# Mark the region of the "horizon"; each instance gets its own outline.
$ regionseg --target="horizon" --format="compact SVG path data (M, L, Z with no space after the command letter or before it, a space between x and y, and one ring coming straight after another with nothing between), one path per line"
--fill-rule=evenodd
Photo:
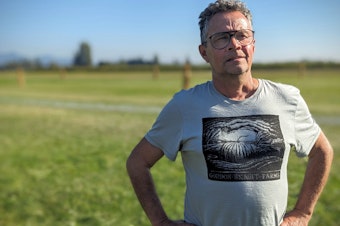
M18 66L27 63L32 65L27 67L34 67L48 68L53 65L58 66L64 68L73 67L74 65L73 59L66 59L56 58L50 55L43 55L32 59L21 56L17 54L13 53L4 54L0 53L0 69L2 68L13 67L13 64ZM257 62L253 62L253 65L262 66L280 66L285 65L290 68L293 65L300 64L302 63L311 66L323 67L326 65L330 66L332 65L337 67L340 65L340 61L314 60L289 60L285 61L279 61ZM100 64L105 64L113 66L118 65L124 64L131 65L152 65L152 61L150 59L136 58L131 58L129 59L120 60L116 61L103 61L92 63L91 67L100 67ZM164 66L168 65L171 66L181 65L185 64L185 61L176 61L174 62L160 62L159 65ZM194 66L209 66L209 64L205 62L189 62ZM135 63L136 60L141 61L141 63Z

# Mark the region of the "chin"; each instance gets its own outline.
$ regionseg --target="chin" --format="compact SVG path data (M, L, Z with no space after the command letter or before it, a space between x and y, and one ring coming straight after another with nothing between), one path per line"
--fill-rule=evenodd
M240 65L236 67L227 67L226 70L227 73L233 75L241 75L248 72L249 71L249 67L248 66L244 66Z

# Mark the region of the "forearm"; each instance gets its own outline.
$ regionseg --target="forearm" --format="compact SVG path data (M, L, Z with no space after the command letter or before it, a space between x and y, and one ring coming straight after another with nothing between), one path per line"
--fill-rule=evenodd
M153 224L153 225L159 222L166 220L167 218L166 214L162 206L154 185L152 177L148 169L135 169L134 172L129 172L130 174L131 182L133 186L138 199L141 205L149 219Z
M295 206L295 209L308 218L310 218L313 212L318 199L326 183L331 167L332 160L333 156L333 151L329 143L323 133L320 136L319 141L314 147L310 156L306 170L304 181L301 189L299 197Z
M156 191L153 180L152 176L150 173L150 169L137 161L131 161L127 163L127 169L134 189L138 199L141 205L153 226L156 225L168 219L166 214L162 206L159 198Z

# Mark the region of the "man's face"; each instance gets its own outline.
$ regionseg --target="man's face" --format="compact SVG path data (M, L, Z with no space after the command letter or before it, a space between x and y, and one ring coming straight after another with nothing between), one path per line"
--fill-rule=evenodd
M250 72L254 51L255 49L254 44L254 40L250 45L243 46L237 41L232 37L229 44L225 48L221 49L216 49L211 45L211 40L207 39L207 44L199 47L200 52L202 56L211 66L214 74L219 74L240 75L245 73ZM219 13L213 16L210 21L208 25L207 37L220 32L237 31L243 29L247 29L252 30L251 25L245 16L241 13L237 11L232 12L227 12Z

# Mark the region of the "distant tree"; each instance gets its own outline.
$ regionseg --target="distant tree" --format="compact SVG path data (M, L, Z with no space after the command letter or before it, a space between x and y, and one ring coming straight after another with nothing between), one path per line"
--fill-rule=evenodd
M79 50L76 54L74 58L74 66L90 66L92 65L91 52L89 44L85 42L81 43L80 46Z
M159 63L159 59L158 55L155 55L153 60L153 64L156 65L160 64Z

